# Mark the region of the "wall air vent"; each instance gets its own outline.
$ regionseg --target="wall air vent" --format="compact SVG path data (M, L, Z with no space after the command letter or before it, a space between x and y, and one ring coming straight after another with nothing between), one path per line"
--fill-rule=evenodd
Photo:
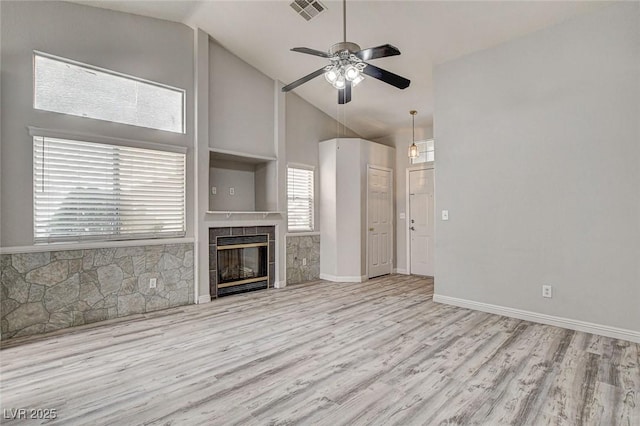
M294 0L290 5L298 14L308 21L320 14L322 12L326 10L326 6L316 0Z

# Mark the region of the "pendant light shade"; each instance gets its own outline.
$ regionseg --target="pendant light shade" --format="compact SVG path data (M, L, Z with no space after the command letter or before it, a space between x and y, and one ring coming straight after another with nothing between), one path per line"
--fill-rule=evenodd
M416 144L414 143L412 143L409 148L408 154L409 158L414 159L418 157L419 155L418 148Z
M418 157L419 155L419 151L417 146L415 143L415 116L418 112L415 110L411 110L410 113L412 117L412 143L409 148L408 153L408 155L410 159L414 159Z

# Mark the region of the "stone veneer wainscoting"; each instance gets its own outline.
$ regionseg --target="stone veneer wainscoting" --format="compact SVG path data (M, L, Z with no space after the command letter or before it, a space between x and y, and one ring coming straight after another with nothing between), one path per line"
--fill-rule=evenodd
M159 245L98 249L88 249L0 255L1 277L1 339L39 334L64 328L194 303L194 280L193 243L183 244ZM156 289L149 288L149 278L157 278Z
M313 235L297 236L289 235L286 237L287 269L287 284L295 284L319 279L320 271L320 235ZM303 258L307 258L307 264L303 265Z

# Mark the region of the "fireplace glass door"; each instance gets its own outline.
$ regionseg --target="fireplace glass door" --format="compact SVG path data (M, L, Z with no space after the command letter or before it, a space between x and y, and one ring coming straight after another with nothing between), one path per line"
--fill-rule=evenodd
M265 261L259 261L266 258L267 245L263 245L265 246L236 248L218 251L218 259L219 271L218 283L220 284L262 277L266 278L267 274Z
M217 247L218 280L217 284L218 290L225 289L222 293L226 294L254 289L258 284L268 286L268 235L258 235L256 236L219 237Z

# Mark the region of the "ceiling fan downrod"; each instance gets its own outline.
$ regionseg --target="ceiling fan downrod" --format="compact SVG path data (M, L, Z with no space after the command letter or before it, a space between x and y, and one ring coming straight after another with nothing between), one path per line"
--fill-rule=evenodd
M349 54L354 53L360 51L361 49L359 45L351 42L347 42L346 31L347 26L346 21L346 0L343 0L343 41L334 44L329 50L329 55L334 56L344 51L348 51L347 58Z
M346 37L346 0L343 0L343 41L346 45L347 38Z

